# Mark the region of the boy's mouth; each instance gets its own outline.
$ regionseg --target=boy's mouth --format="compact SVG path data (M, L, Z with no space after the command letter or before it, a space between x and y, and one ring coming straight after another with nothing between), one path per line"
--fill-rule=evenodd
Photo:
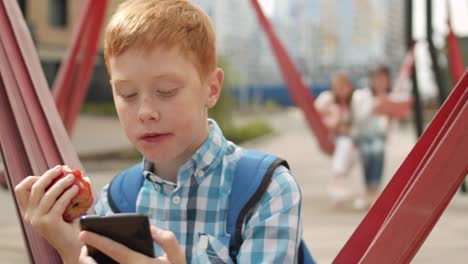
M146 133L140 137L140 140L142 140L146 142L157 142L162 140L166 138L171 134L168 133Z

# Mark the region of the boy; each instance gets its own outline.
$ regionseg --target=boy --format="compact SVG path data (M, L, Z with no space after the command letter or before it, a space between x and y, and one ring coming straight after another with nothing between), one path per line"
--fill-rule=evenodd
M72 224L64 222L61 216L66 205L76 193L74 186L59 195L71 185L70 179L64 178L46 192L45 187L60 173L58 168L50 170L40 177L30 176L16 187L19 205L26 220L57 249L65 263L93 263L92 259L86 256L85 247L79 258L82 242L99 249L119 262L134 263L232 263L229 254L229 237L226 233L226 213L233 175L237 162L244 152L241 148L225 140L215 121L208 119L208 109L214 106L219 96L223 80L223 71L216 67L215 35L209 18L202 10L185 0L132 0L122 4L110 21L105 36L105 55L116 108L121 124L127 136L144 157L145 169L145 180L138 197L136 206L137 211L150 215L151 228L157 259L150 259L106 238L87 232L80 233L76 221ZM244 225L242 232L243 242L236 258L238 263L294 263L301 235L300 191L291 174L285 167L281 166L275 170L267 190ZM93 209L97 214L104 215L112 213L107 197L108 186L104 186Z

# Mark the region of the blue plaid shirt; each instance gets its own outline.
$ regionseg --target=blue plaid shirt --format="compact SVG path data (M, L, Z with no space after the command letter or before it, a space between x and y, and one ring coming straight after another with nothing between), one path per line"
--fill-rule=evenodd
M242 148L226 140L218 126L213 120L209 120L210 132L207 139L193 156L183 164L179 170L176 183L165 180L152 173L149 169L152 164L145 160L145 180L138 197L136 206L137 212L149 215L151 224L159 228L172 231L180 244L184 249L188 263L232 263L229 254L229 247L230 235L226 233L228 201L236 165L243 152ZM280 166L275 170L270 185L258 204L244 225L242 234L243 242L237 257L237 263L295 263L297 250L302 236L301 209L301 194L298 186L287 168ZM96 213L100 215L108 215L113 213L107 201L108 184L101 190L95 206ZM164 254L159 246L155 243L155 251L157 257Z

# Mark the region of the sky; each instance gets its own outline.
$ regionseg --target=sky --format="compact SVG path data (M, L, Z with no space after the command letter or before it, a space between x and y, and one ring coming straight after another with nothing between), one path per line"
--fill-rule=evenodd
M266 16L272 16L272 15L274 11L274 0L259 0L259 2L262 8L265 13Z

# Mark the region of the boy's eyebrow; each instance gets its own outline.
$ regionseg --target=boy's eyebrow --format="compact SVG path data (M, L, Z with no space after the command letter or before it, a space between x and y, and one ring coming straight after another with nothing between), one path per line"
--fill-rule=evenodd
M116 79L112 80L110 81L112 81L114 85L118 85L131 83L131 81L130 80L118 79L114 80Z
M154 81L155 80L164 80L164 79L172 81L180 81L181 77L181 76L176 73L173 73L169 72L167 73L157 74L151 77L150 79ZM113 79L111 80L114 85L114 86L118 86L127 84L131 84L134 82L133 81L125 79Z

